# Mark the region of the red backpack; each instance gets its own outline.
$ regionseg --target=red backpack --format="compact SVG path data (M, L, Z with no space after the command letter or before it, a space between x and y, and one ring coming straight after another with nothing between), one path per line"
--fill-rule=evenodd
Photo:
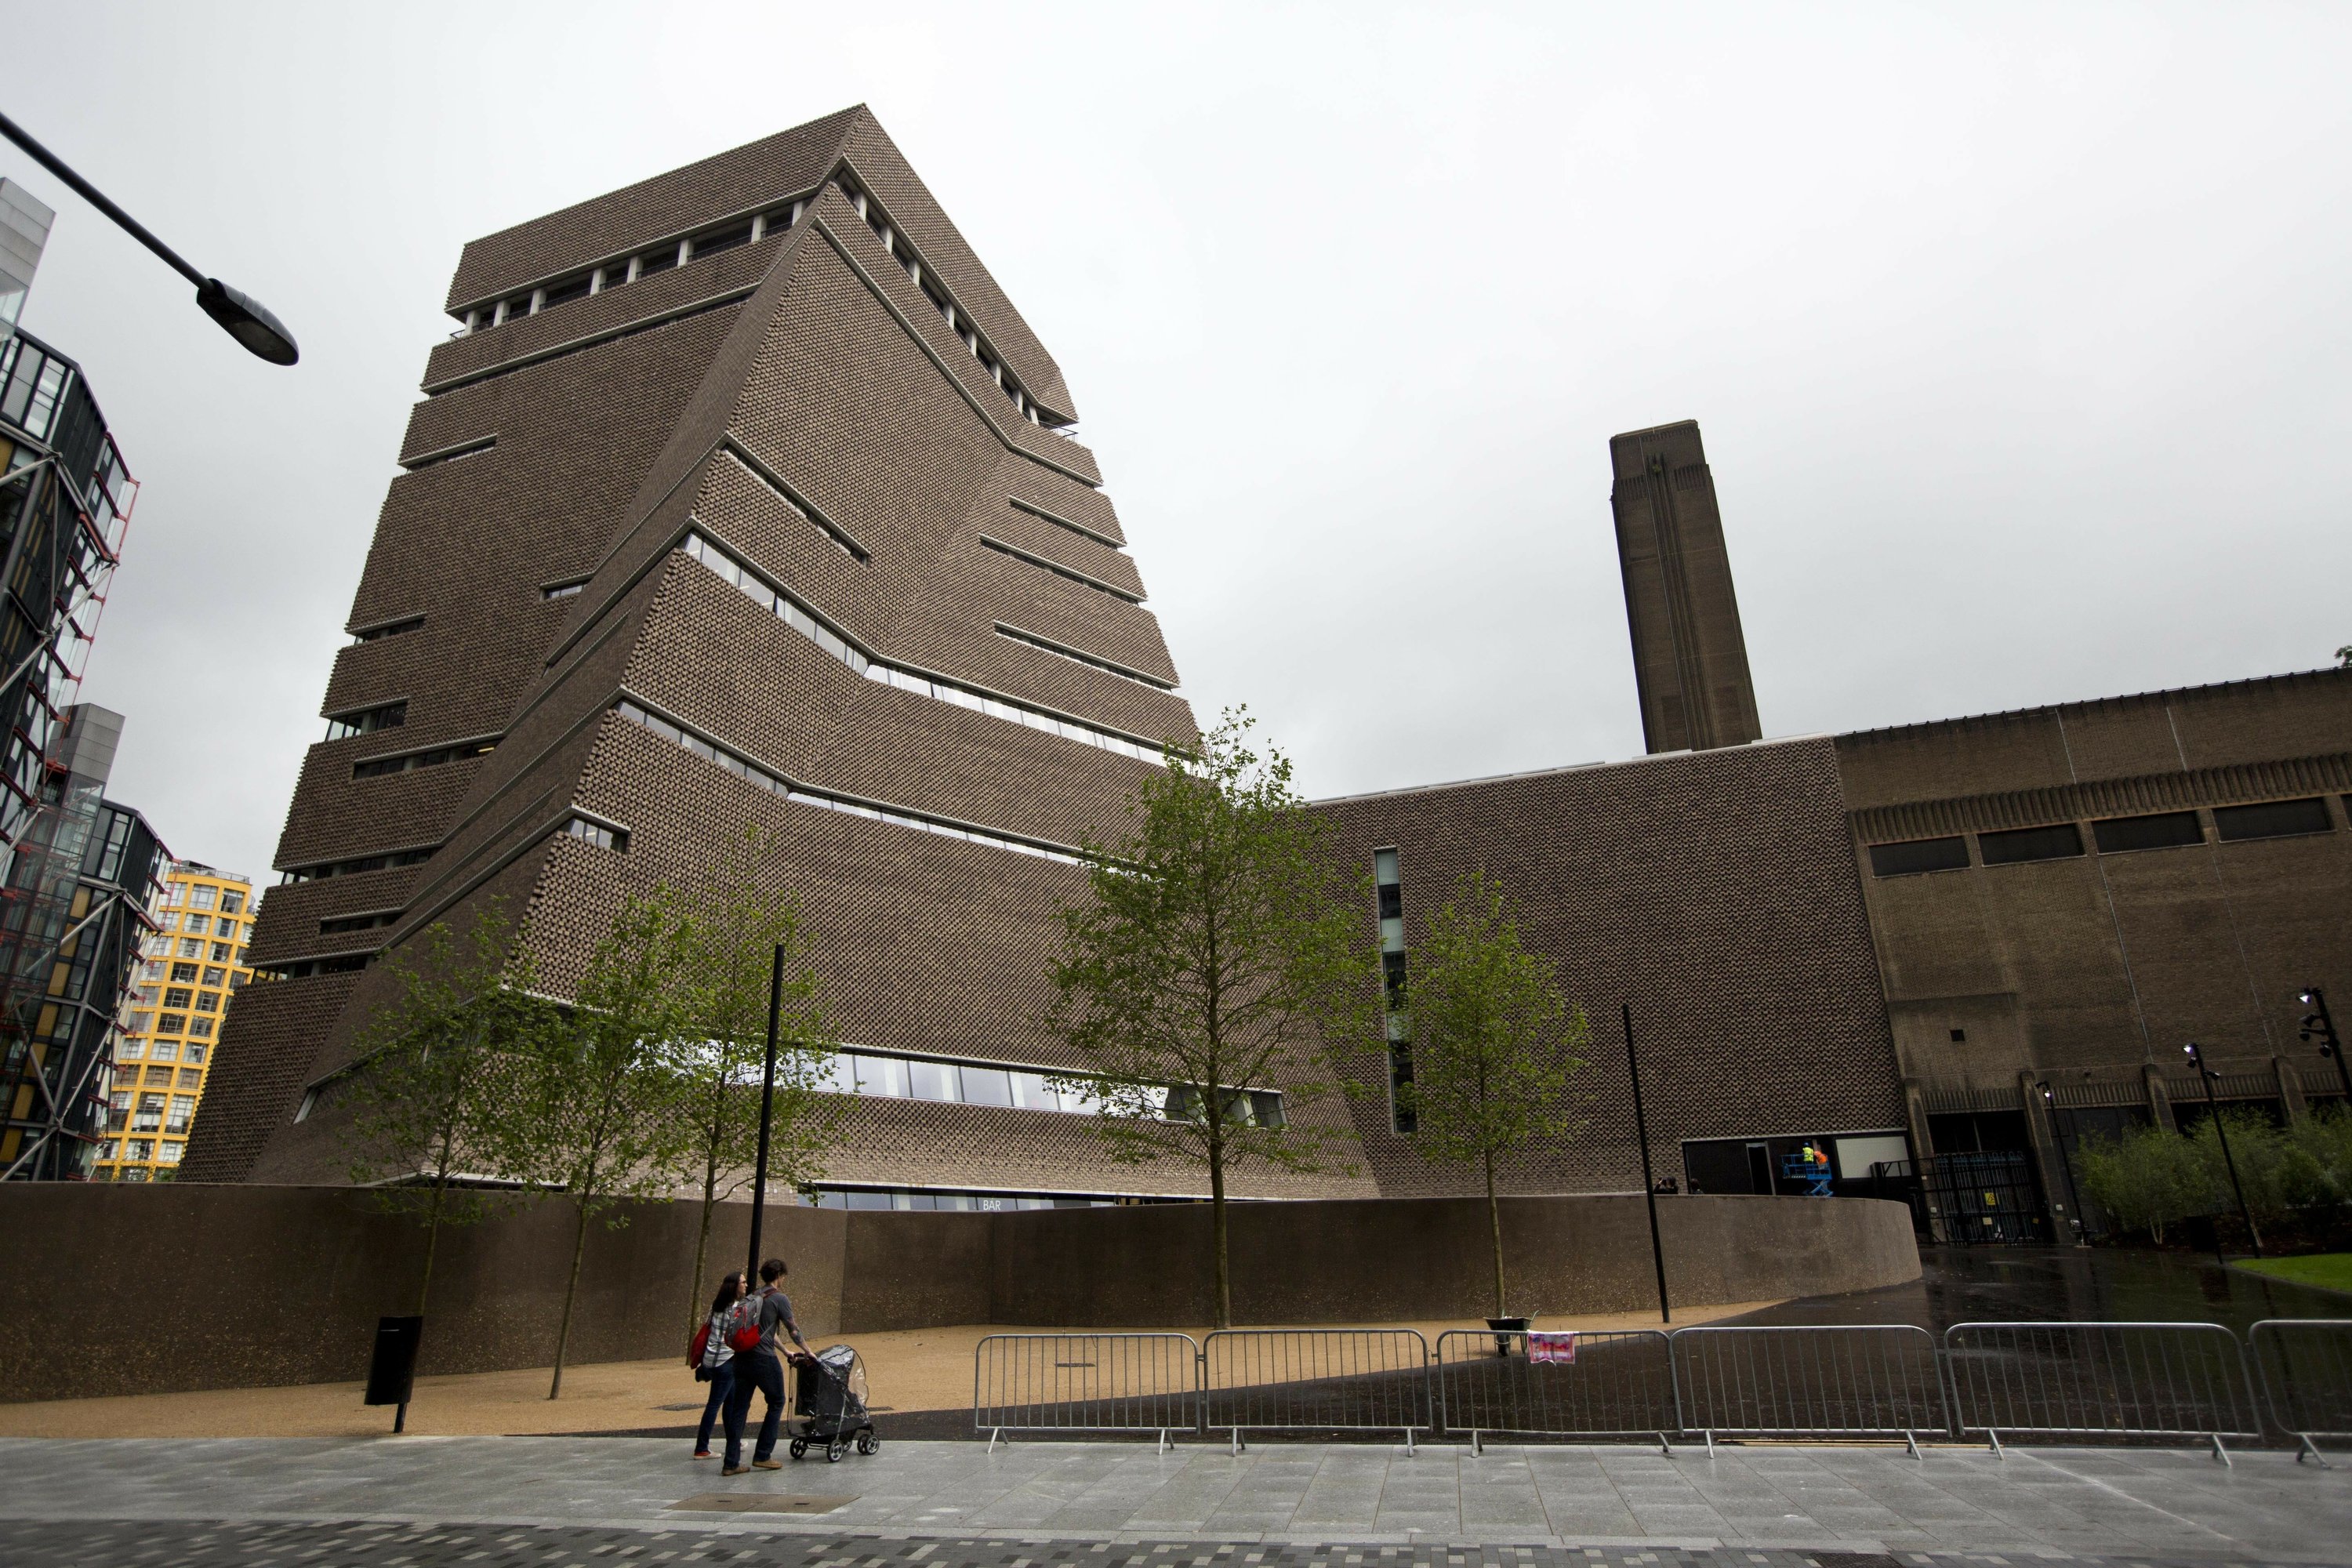
M710 1325L707 1320L698 1330L692 1338L687 1356L687 1365L690 1368L699 1368L708 1349L710 1334Z
M726 1342L731 1351L741 1353L756 1351L762 1339L760 1310L764 1292L745 1297L731 1309L726 1324L727 1331Z

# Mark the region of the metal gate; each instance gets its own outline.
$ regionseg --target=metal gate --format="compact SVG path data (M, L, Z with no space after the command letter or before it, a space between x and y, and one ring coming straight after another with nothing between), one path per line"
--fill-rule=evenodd
M1927 1232L1940 1241L1962 1246L2047 1243L2053 1239L2046 1205L2027 1151L1996 1151L1935 1155L1917 1162L1916 1204L1924 1207Z

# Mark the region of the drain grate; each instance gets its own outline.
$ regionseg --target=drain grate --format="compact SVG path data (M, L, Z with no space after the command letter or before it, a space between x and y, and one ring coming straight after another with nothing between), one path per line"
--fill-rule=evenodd
M698 1494L669 1505L669 1510L750 1513L811 1514L829 1513L856 1500L853 1497L796 1497L752 1492Z

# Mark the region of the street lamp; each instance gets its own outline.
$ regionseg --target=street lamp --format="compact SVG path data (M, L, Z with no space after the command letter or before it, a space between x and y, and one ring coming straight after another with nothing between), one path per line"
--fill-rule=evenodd
M2087 1231L2083 1219L2082 1201L2078 1184L2073 1173L2064 1139L2057 1121L2057 1109L2051 1086L2044 1080L2035 1085L2043 1099L2050 1117L2053 1139L2056 1143L2074 1208L2070 1222L2076 1233L2078 1245L2087 1245Z
M2334 1060L2347 1097L2347 1111L2352 1113L2352 1065L2347 1065L2343 1046L2335 1027L2322 991L2315 984L2305 988L2298 996L2302 1004L2314 1010L2303 1019L2299 1036L2304 1041L2319 1040L2319 1055Z
M197 287L196 300L201 309L249 352L274 364L289 367L299 361L299 350L290 331L268 309L250 297L199 271L7 118L0 114L0 132Z
M779 942L773 950L771 993L761 1089L761 1113L749 1238L749 1259L745 1277L747 1288L756 1279L762 1261L761 1255L766 1192L770 1162L776 1063L778 1051L781 1002L786 946Z
M2192 1042L2184 1047L2184 1050L2204 1086L2210 1111L2218 1134L2225 1163L2242 1217L2248 1227L2252 1248L2256 1258L2263 1256L2259 1235L2255 1227L2234 1163L2214 1088L2219 1075L2206 1067L2199 1046ZM2217 1226L2215 1235L2217 1260L2226 1267Z

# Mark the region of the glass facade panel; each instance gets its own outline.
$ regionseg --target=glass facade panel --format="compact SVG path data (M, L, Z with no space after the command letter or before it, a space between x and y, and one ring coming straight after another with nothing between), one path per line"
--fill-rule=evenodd
M961 1089L959 1070L951 1064L917 1060L905 1063L909 1076L912 1098L940 1101L954 1101L960 1099Z
M1013 1103L1009 1073L1004 1069L965 1066L961 1068L962 1099L965 1103L996 1106L1010 1106Z

